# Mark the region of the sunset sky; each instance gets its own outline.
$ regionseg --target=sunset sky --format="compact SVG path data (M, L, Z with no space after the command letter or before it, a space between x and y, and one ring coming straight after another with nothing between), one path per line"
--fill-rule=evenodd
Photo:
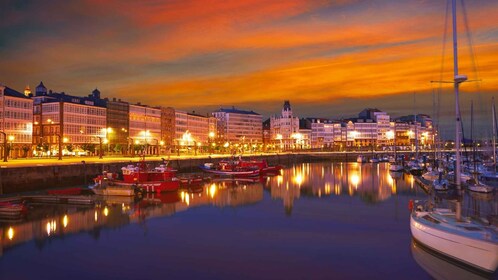
M87 95L97 87L104 97L114 97L150 105L171 106L183 110L207 113L215 109L234 106L255 111L266 117L280 112L284 100L290 100L296 116L337 118L354 116L365 107L376 107L394 116L416 112L433 115L432 92L440 87L429 82L440 79L441 68L444 64L443 79L451 80L451 33L446 34L445 62L442 61L446 6L446 0L398 0L278 1L259 0L215 1L211 0L143 1L67 1L7 1L0 3L0 82L21 92L27 84L33 89L41 80L51 90L76 95ZM468 115L471 98L476 109L485 113L475 118L488 119L492 95L498 92L498 0L473 0L466 3L468 24L476 60L472 60L463 15L459 15L461 67L460 72L483 81L462 85L462 111ZM440 108L442 131L451 131L450 117L454 110L452 90L445 85Z

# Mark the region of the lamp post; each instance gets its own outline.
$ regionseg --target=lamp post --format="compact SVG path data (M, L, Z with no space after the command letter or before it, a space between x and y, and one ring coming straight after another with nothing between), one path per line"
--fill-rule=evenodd
M108 127L106 128L106 132L107 148L107 152L110 153L110 135L113 131L114 130L110 127Z
M58 137L58 160L62 160L62 146L61 135L58 133L54 134Z
M8 139L10 143L9 149L9 153L10 155L12 148L13 150L13 142L15 138L13 135L9 135Z
M7 162L8 161L7 158L8 158L7 151L7 140L6 133L2 131L0 131L0 132L3 136L4 142L3 144L4 148L4 153L3 162Z
M103 157L103 151L102 149L103 139L102 137L98 137L99 141L99 159L102 159Z
M165 142L161 140L162 141L159 141L160 148L159 146L158 150L158 155L160 155L163 150L163 149Z
M215 133L211 131L210 133L209 131L208 138L209 142L208 145L209 143L209 148L210 154L214 152L213 151L211 143L213 143L213 140L215 136Z

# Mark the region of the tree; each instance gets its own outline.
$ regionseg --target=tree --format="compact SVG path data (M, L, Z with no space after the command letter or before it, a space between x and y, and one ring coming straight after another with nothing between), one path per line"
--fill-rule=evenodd
M71 144L69 144L66 146L66 150L69 152L73 152L74 148L75 147Z
M23 152L23 156L25 159L28 155L28 151L30 150L30 147L27 145L23 145L22 148Z
M95 144L87 143L86 143L81 146L81 147L83 150L91 153L95 153L96 146Z

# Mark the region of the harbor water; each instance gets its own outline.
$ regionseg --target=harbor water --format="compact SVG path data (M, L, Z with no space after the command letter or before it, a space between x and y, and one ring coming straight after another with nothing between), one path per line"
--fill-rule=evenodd
M479 275L428 251L413 242L409 226L409 201L428 197L425 191L419 187L412 176L407 174L389 174L387 163L323 163L301 163L287 166L280 175L253 180L218 179L181 189L178 193L149 194L142 199L115 197L98 197L93 205L30 204L26 217L18 220L1 220L0 225L0 279L433 279L477 279L497 277ZM463 201L463 214L475 216L496 215L497 200L495 195L473 196L466 194Z

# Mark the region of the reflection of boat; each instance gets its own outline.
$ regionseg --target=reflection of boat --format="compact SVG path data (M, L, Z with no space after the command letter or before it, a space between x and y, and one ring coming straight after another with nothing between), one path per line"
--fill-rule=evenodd
M3 218L18 218L26 214L27 212L27 208L24 203L10 202L0 202L0 217Z
M473 271L471 267L467 267L453 261L429 249L413 240L411 246L412 255L414 259L429 275L435 279L450 279L454 280L461 279L469 280L474 279L488 279L487 275L480 275L483 273L478 271Z
M261 179L257 177L251 177L247 178L213 178L212 181L213 183L222 182L237 182L254 183L261 182Z
M392 171L390 169L389 174L392 177L390 178L397 179L398 179L402 178L403 174L404 173Z
M137 166L131 165L121 168L122 172L122 179L116 174L109 173L104 171L102 175L97 176L94 180L95 184L92 188L96 194L107 195L117 195L132 196L138 191L157 193L168 191L175 191L179 189L180 182L176 176L177 171L167 166L167 164L161 164L160 166L153 169L148 169L144 159L142 159Z
M178 192L166 192L168 193L154 194L148 194L144 196L142 200L139 204L143 206L143 202L147 202L148 203L152 202L157 203L166 203L164 204L175 203L181 200Z
M228 176L245 177L258 176L260 173L260 169L256 167L239 167L237 163L229 161L221 161L216 164L210 163L206 163L203 165L199 165L199 167L202 171L213 174L217 176Z

